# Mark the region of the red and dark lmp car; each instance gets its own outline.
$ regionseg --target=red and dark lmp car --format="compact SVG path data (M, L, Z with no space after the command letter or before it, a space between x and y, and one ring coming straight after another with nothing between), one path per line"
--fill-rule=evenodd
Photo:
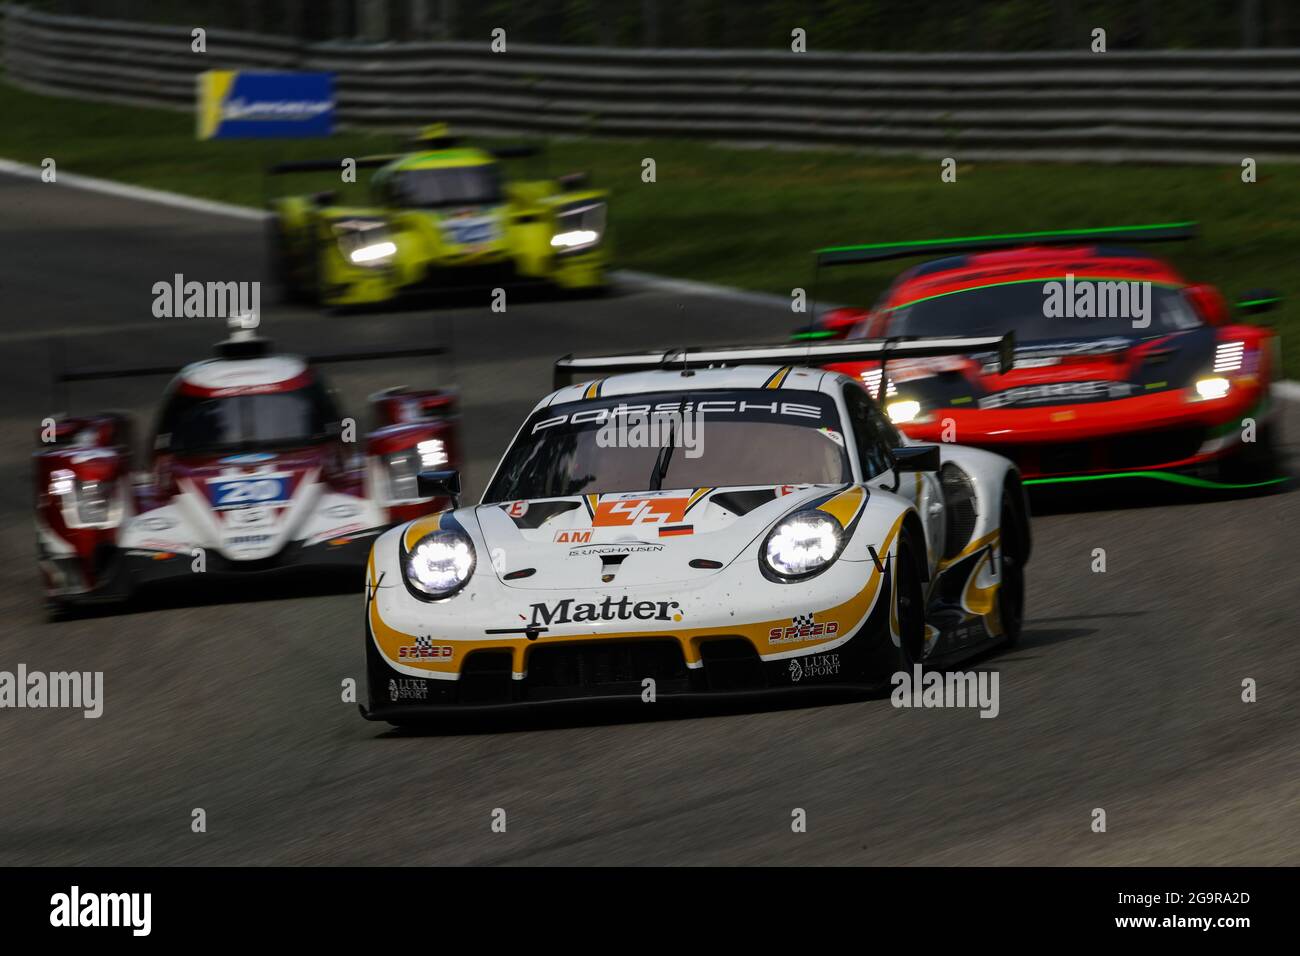
M330 362L436 355L444 350L432 348L305 357L274 352L269 341L240 328L217 346L215 357L186 366L63 372L56 382L171 374L143 461L136 458L131 418L119 412L59 416L43 426L34 462L37 555L49 608L55 615L74 606L127 600L141 586L205 577L226 579L289 571L324 573L335 567L361 574L374 537L396 523L455 505L454 499L421 496L415 476L422 471L459 467L460 445L455 393L449 390L394 388L370 396L374 430L358 436L316 366Z
M828 369L862 377L896 424L914 439L982 446L1014 460L1030 485L1142 476L1201 486L1261 486L1283 482L1276 457L1278 419L1269 388L1279 366L1278 340L1272 330L1240 322L1214 286L1188 283L1168 262L1130 247L1137 243L1190 239L1196 234L1195 222L971 237L961 239L838 247L818 250L818 267L947 254L899 274L872 309L832 309L795 334L797 339L895 339L1013 333L1014 365L1006 372L995 354L899 360L827 364ZM1264 312L1280 301L1275 293L1255 291L1236 304L1238 313Z

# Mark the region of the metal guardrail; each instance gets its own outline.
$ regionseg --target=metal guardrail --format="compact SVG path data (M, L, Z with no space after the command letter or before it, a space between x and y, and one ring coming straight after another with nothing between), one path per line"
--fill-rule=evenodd
M190 29L48 14L11 4L3 9L3 60L8 80L31 89L89 98L192 110L196 74L218 68L331 70L337 73L340 120L354 126L407 128L442 119L467 132L694 139L789 148L835 148L971 160L1125 161L1238 164L1247 155L1259 161L1300 162L1300 50L994 54L867 54L686 50L634 50L509 44L507 53L491 53L488 43L320 44L218 30L207 31L207 53L192 53Z

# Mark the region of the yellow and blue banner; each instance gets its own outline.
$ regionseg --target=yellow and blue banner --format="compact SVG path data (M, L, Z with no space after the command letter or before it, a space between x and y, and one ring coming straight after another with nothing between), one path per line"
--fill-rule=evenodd
M332 134L335 106L333 73L280 73L216 70L199 74L197 90L196 131L198 139L320 137Z

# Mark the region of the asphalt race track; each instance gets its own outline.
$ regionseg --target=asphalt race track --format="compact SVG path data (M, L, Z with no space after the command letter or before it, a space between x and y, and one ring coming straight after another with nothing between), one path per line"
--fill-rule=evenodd
M639 702L617 712L562 711L525 722L455 724L442 733L410 736L364 720L339 695L344 678L363 680L361 582L343 592L291 595L284 585L200 592L197 606L171 599L97 617L46 624L34 565L29 458L41 418L51 412L47 337L66 335L68 363L80 366L180 363L202 357L223 331L214 320L153 318L153 283L173 277L225 281L263 278L260 225L0 176L0 351L5 399L0 420L2 669L104 670L106 707L97 721L68 710L3 710L0 719L0 864L692 864L1293 864L1300 839L1300 773L1299 496L1173 498L1172 485L1061 504L1036 520L1025 639L1016 652L991 655L977 665L1001 672L1001 714L981 720L975 710L899 710L884 700L810 698L770 707L678 714ZM792 323L790 313L760 305L634 286L602 299L513 299L504 316L470 300L434 310L342 315L267 307L264 327L283 347L334 351L450 342L455 367L409 360L333 367L329 372L359 421L366 393L386 385L456 380L462 388L472 499L526 410L549 388L551 359L568 351L779 338ZM78 385L71 408L128 407L146 432L162 379ZM1293 474L1300 406L1285 402ZM1245 677L1258 681L1258 704L1240 701ZM1091 573L1093 548L1106 549L1108 572ZM1108 832L1091 832L1093 808L1106 809ZM792 809L807 811L807 833L791 832ZM193 809L206 811L207 833L191 832ZM493 809L507 811L507 832L491 831Z

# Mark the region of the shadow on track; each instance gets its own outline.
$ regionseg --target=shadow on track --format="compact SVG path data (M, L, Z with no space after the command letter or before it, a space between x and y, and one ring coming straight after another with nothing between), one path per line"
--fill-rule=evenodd
M240 578L224 577L201 581L201 575L143 587L129 599L120 603L90 604L59 609L48 616L51 623L98 618L112 618L147 612L349 594L356 594L359 604L364 593L364 570L328 569L298 572L288 571L269 576Z

